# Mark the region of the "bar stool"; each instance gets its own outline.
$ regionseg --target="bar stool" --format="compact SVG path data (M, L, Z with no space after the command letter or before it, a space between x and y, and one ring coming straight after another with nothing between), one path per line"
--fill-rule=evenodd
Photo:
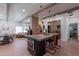
M58 45L58 39L59 41L58 37L60 36L57 35L55 36L53 36L51 42L52 40L52 46L53 44L52 48L60 49L61 47L62 46Z
M55 49L51 47L51 43L52 43L51 39L52 38L46 40L46 51L51 54L53 55L57 52L56 51ZM48 49L49 49L49 50L48 51ZM50 50L51 50L51 51L50 52ZM53 51L53 52L52 53L52 51Z

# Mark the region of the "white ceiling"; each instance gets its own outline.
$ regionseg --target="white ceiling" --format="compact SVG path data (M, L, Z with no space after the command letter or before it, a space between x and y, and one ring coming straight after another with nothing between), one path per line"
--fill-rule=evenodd
M42 8L46 6L48 3L11 3L8 10L8 15L9 13L8 17L9 21L16 21L17 22L25 18L26 17L27 17L33 14L39 10L40 10L40 6L42 5ZM74 7L79 6L79 2L78 4L71 3L73 4L69 3L71 4L65 3L66 4L62 3L64 4L58 4L50 8L51 12L51 14L53 14L66 10ZM0 22L2 20L6 20L7 14L7 7L8 7L6 3L0 3ZM48 10L50 9L48 9L44 11L39 14L39 17L42 18L46 16L48 16Z
M44 8L47 4L43 3L44 4L40 3L13 3L15 4L11 4L10 7L10 12L9 19L16 20L14 21L19 21L26 17L30 16L31 15L39 10L40 10L40 8L41 4Z

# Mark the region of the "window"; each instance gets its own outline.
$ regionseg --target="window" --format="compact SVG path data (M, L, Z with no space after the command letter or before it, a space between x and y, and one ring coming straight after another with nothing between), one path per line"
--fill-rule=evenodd
M27 27L23 27L23 32L27 32L29 30L29 26L25 26Z
M27 32L27 28L25 26L23 29L23 32Z
M22 32L22 27L16 27L16 34L17 34L21 32Z

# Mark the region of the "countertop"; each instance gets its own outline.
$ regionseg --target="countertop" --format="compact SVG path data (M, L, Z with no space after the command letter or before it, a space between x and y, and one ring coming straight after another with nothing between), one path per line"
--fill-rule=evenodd
M58 33L50 33L48 34L43 34L31 35L25 35L25 37L31 39L39 41L45 40L55 35L58 35Z

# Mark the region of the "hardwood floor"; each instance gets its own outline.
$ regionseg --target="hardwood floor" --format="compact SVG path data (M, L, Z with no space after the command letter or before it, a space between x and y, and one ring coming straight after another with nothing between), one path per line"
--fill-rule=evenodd
M59 41L59 45L61 45L61 48L59 49L55 49L58 51L53 55L56 56L79 56L79 41L74 39L71 39L66 42L62 41ZM44 55L49 56L53 56L51 54L47 53Z
M15 39L13 43L8 44L4 45L0 45L0 56L31 56L31 55L27 50L27 39L22 39L18 40L20 39ZM58 51L53 55L52 55L48 53L47 53L43 56L79 56L79 41L77 40L68 40L67 42L59 41L59 43L61 46L61 48L59 49L55 49Z
M26 56L30 55L32 54L29 54L28 50L27 52L27 41L23 39L24 40L20 39L21 40L15 39L13 43L8 44L4 45L0 45L0 55L3 56L24 56L28 55Z

